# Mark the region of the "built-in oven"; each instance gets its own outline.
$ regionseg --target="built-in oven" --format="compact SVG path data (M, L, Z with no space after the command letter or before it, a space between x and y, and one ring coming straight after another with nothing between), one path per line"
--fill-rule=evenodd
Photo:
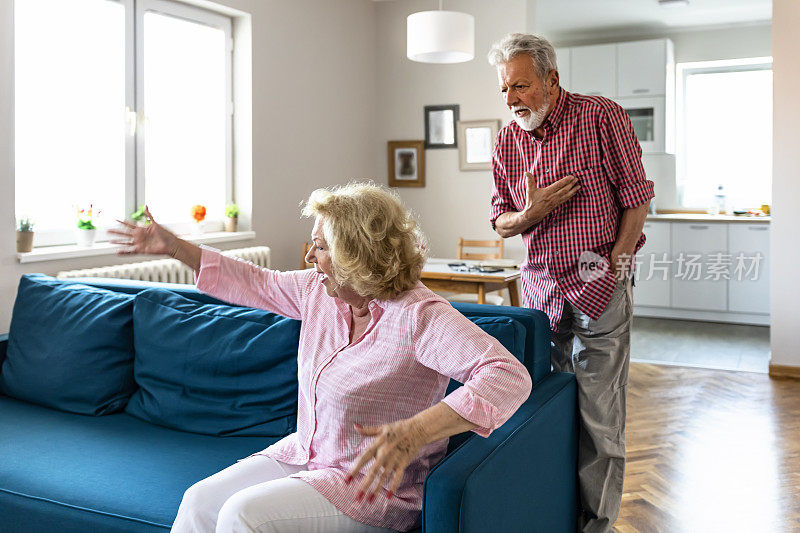
M635 134L641 145L644 153L664 153L668 151L665 142L666 134L665 111L665 96L655 97L628 97L615 99L625 110L631 121Z

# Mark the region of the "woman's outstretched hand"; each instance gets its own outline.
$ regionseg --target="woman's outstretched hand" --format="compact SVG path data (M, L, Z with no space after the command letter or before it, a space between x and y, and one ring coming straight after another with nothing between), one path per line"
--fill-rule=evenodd
M375 437L374 441L360 456L347 478L349 484L352 480L354 475L359 472L370 459L375 459L374 463L363 479L356 501L361 501L363 497L369 502L373 501L377 492L382 490L391 477L391 485L386 496L391 498L402 480L406 468L418 454L420 450L427 442L425 435L416 422L409 419L374 427L363 427L354 423L355 428L361 435Z
M109 241L113 244L120 244L128 247L117 249L117 255L149 254L156 255L171 255L177 239L175 235L156 222L145 205L144 215L150 224L141 228L127 221L116 220L123 225L122 231L110 228L107 232L124 237Z

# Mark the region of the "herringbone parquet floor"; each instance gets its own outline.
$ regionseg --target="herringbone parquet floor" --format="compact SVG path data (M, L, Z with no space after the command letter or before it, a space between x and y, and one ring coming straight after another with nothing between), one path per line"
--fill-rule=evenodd
M800 531L800 381L772 380L764 374L699 369L633 363L630 368L627 427L627 462L622 509L615 527L621 533L746 532L750 533Z

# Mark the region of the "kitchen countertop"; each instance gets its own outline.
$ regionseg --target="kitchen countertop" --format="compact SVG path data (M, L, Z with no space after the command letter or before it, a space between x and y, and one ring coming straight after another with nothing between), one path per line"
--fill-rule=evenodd
M753 223L768 223L772 220L770 216L724 215L696 214L690 213L666 213L653 215L648 213L646 221L673 221L696 222L730 222Z

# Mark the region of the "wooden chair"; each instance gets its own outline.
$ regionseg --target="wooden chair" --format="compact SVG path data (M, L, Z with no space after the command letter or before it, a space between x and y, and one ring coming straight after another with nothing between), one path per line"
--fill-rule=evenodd
M311 247L311 243L305 242L303 244L303 254L301 260L301 270L303 270L314 267L314 264L305 262L305 258L308 252Z
M457 259L462 260L497 260L503 258L504 243L503 239L493 240L470 240L459 237L457 249ZM473 294L455 294L447 296L448 301L452 301L472 303L478 303L477 295ZM499 294L487 294L485 298L486 304L497 305L504 305L503 297ZM464 252L464 248L491 248L495 250L487 253Z
M495 260L503 258L504 250L504 239L492 240L469 240L459 237L457 251L457 258L461 260ZM464 247L471 248L493 248L497 250L490 253L482 253L464 252Z

